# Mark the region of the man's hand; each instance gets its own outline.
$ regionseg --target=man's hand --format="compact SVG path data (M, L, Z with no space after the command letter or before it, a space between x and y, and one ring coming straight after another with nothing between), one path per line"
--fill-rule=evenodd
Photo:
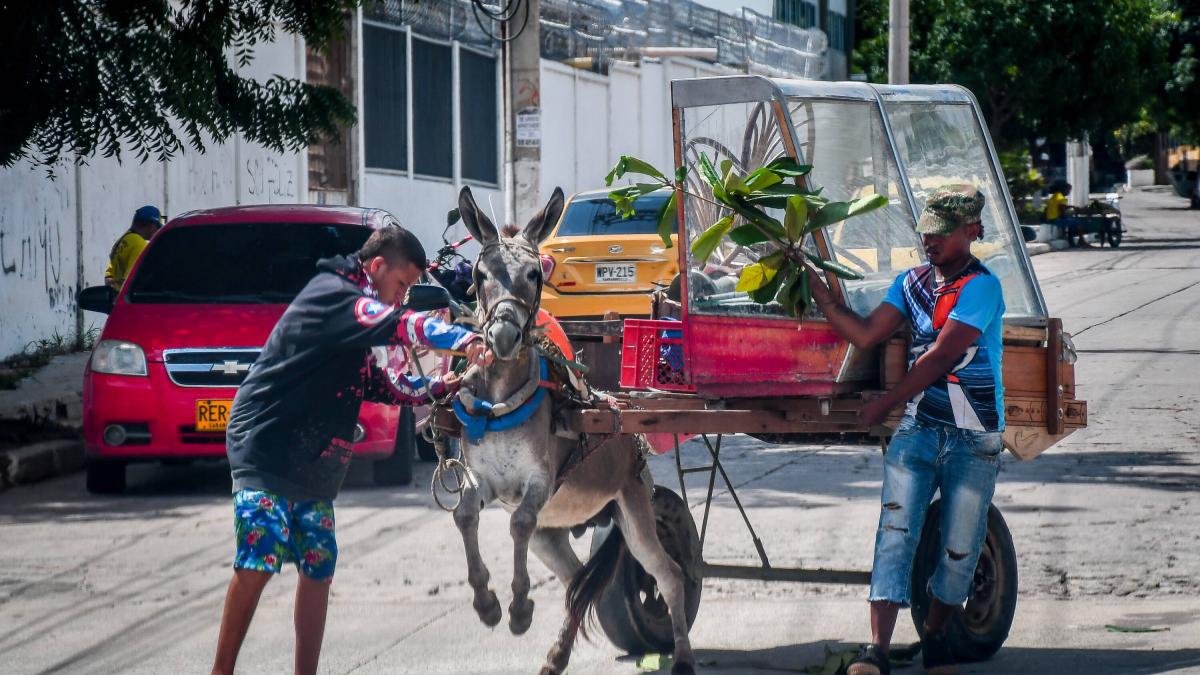
M486 367L491 365L494 360L494 353L486 346L482 340L477 340L466 346L465 350L466 358L468 365L473 365L481 367Z
M882 423L887 417L893 406L885 397L871 400L865 403L859 410L858 417L860 424L866 427L873 427Z
M451 371L442 377L442 382L447 390L455 390L461 383L461 376L456 372Z

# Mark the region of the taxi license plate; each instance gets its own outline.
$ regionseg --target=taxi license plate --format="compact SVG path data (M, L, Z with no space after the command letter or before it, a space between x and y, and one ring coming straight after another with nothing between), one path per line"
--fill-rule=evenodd
M228 422L229 414L233 401L229 399L218 399L214 400L196 400L196 423L195 428L197 432L225 432Z
M610 263L608 264L596 264L595 269L595 282L599 284L629 284L636 283L636 264L630 263L626 263L614 264Z

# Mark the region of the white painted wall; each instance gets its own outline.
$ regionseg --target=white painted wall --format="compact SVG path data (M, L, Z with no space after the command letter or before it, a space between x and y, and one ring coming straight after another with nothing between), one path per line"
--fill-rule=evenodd
M170 218L190 210L238 204L299 202L307 193L307 160L304 152L277 153L236 138L223 145L208 145L205 154L190 149L166 164L152 160L141 164L131 152L121 159L94 157L78 168L68 165L56 170L55 179L48 178L45 171L24 163L0 171L0 359L22 351L29 343L58 334L72 340L76 332L77 289L101 284L112 244L128 227L134 211L144 204L156 205ZM242 73L262 80L277 74L286 77L304 77L304 49L302 39L282 34L277 42L258 46L255 60ZM83 327L102 326L105 316L85 311Z

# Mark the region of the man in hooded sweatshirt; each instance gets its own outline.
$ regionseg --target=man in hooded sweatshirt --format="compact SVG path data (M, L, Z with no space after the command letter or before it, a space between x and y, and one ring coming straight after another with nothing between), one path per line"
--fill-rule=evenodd
M226 597L213 673L231 673L264 586L290 559L300 571L295 602L295 673L315 673L322 643L330 586L337 557L333 503L350 465L353 435L362 400L390 403L415 403L425 387L439 397L457 383L453 375L427 382L374 363L373 346L416 346L466 352L469 362L484 365L492 359L476 333L420 313L405 310L399 304L427 266L424 250L413 234L396 224L375 230L356 255L320 260L317 274L294 299L276 325L234 401L227 430L227 449L233 482L236 542L234 573Z

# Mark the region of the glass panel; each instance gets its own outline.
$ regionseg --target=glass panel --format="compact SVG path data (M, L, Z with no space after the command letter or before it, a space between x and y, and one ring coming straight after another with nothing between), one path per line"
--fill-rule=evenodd
M1024 247L1024 241L1013 222L988 151L988 147L970 104L885 102L899 158L904 163L918 209L922 209L927 195L940 186L953 183L970 183L985 195L986 203L983 215L984 238L973 245L972 252L1001 279L1007 311L1006 318L1044 318L1034 285L1032 271L1027 268L1027 260L1018 247Z
M406 34L401 31L363 24L363 112L365 159L366 167L399 170L407 170L407 115Z
M689 246L707 228L730 211L712 201L712 190L701 174L699 160L703 153L720 174L722 161L730 160L741 174L760 166L785 153L783 144L771 103L763 102L689 108L684 111L682 137L684 162L687 168L688 193L684 199L685 224L687 236L681 245ZM775 249L774 244L764 243L741 247L725 240L707 260L696 260L688 253L688 281L689 311L694 313L747 316L785 316L782 306L775 302L765 305L752 301L747 293L734 291L742 268ZM782 221L783 210L766 210L770 215ZM745 223L738 217L735 227Z
M451 50L449 46L418 39L414 36L412 43L413 119L414 131L413 145L415 173L427 176L451 178L453 171L453 155Z
M670 194L666 189L638 198L635 203L635 214L627 219L617 215L613 202L605 196L591 199L574 199L567 207L555 236L598 236L631 234L652 235L657 233L659 215Z
M911 213L900 190L901 184L894 157L888 144L878 106L873 102L837 100L808 99L790 101L789 107L802 161L813 165L810 184L822 190L822 196L835 201L848 201L878 194L886 195L891 200L887 207L826 227L825 237L836 260L863 274L865 279L845 282L848 304L859 314L868 315L882 300L888 288L897 275L923 262L923 252Z
M315 274L318 259L339 255L348 255L358 250L373 231L369 227L354 225L271 223L239 223L179 227L163 231L152 240L131 282L128 298L130 302L152 304L199 303L288 304Z
M460 99L461 168L462 178L495 184L499 182L497 153L500 118L497 102L497 81L496 58L484 56L467 49L459 49L460 79L459 83Z

